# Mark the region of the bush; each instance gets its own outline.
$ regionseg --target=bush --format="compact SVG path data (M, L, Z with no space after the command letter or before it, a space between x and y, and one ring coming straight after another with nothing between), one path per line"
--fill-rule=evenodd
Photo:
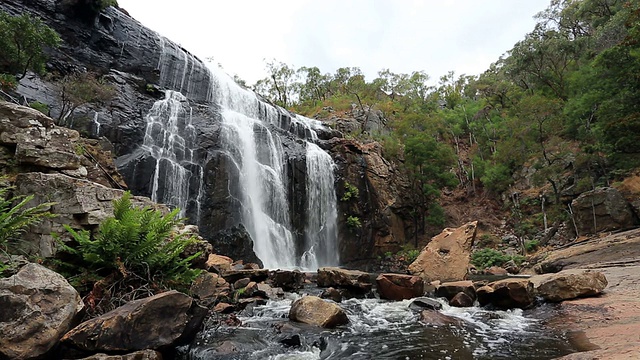
M357 187L345 181L344 186L345 191L343 195L340 200L344 202L346 202L352 199L358 198L359 194L359 191Z
M44 47L57 47L61 43L61 39L55 31L46 25L39 19L28 14L24 14L20 16L12 16L0 10L0 48L3 54L0 60L0 72L16 75L18 80L22 79L30 69L38 74L44 72L47 57L44 52Z
M538 240L529 240L531 241L526 241L524 245L525 247L526 252L528 253L536 251L539 247L539 243Z
M15 76L14 75L6 74L0 74L0 90L6 91L10 90L14 90L17 86L17 81Z
M475 266L481 269L487 268L493 266L502 266L507 262L513 260L518 266L524 261L524 257L517 255L508 255L499 251L490 248L486 248L474 252L471 256L471 263Z
M34 102L29 103L29 106L34 109L37 110L45 115L49 115L49 108L46 104L36 101Z
M91 73L84 73L69 75L63 78L58 84L60 91L60 99L62 104L60 114L58 118L59 123L64 119L69 118L78 107L88 103L103 103L113 98L116 92L113 86L107 84L95 74Z
M347 225L351 228L359 228L362 226L359 217L355 216L349 216L347 219Z
M107 283L114 283L120 280L128 287L144 286L153 289L175 288L186 289L201 271L191 268L191 261L201 253L183 259L181 255L186 247L197 240L193 237L188 237L183 234L177 234L173 229L183 221L177 218L178 208L164 216L160 211L147 208L137 208L132 205L130 192L125 192L122 198L114 201L114 216L102 222L93 237L89 231L76 231L67 226L64 226L77 243L76 248L60 243L62 250L69 258L63 265L72 273L77 274L71 281L75 286L80 287L100 282L103 291Z

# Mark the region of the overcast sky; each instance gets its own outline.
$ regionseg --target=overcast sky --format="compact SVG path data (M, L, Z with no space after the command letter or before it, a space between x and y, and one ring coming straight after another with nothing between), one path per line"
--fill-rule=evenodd
M266 75L264 60L276 59L298 68L302 66L318 66L322 72L334 72L338 67L356 66L361 68L369 80L375 78L378 71L385 68L401 73L423 70L435 80L452 70L457 74L479 74L533 29L535 23L533 16L546 8L551 0L291 0L230 0L226 1L192 0L119 0L120 6L145 25L181 45L202 59L212 57L231 75L236 74L251 84Z

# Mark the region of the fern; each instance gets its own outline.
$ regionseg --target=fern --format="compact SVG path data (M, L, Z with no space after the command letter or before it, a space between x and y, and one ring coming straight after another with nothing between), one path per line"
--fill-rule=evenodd
M132 205L130 192L125 192L122 198L114 201L113 217L109 218L102 222L93 237L88 231L76 231L67 226L64 226L77 243L76 249L62 244L60 249L75 258L78 268L106 274L120 273L124 277L133 276L144 279L148 282L158 285L172 284L174 286L185 286L191 283L201 271L191 268L191 261L200 254L185 258L180 257L185 248L197 239L173 233L173 229L184 220L177 217L179 209L164 215L159 211L148 208L137 208Z

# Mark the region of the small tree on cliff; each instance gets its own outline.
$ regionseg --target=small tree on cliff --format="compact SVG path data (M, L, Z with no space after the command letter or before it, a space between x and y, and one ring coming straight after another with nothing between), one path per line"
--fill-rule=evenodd
M12 74L19 80L26 76L27 71L31 70L37 73L43 73L45 68L46 61L45 48L49 47L53 48L59 46L61 39L55 31L46 25L39 19L28 14L24 14L20 16L12 16L0 10L0 49L2 49L0 56L0 72Z

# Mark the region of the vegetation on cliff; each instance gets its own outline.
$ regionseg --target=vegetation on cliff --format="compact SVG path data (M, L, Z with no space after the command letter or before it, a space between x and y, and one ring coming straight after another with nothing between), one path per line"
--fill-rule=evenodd
M458 76L452 72L440 78L435 86L424 71L402 74L383 69L374 80L367 80L358 67L339 68L334 74L324 73L316 67L296 68L276 61L267 63L269 76L253 85L256 91L272 102L308 116L326 118L350 112L363 124L363 133L350 134L363 139L373 138L384 144L386 157L395 157L411 175L415 187L416 230L431 217L432 224L440 225L442 220L437 203L440 189L458 184L469 194L505 195L506 205L511 209L513 224L524 232L566 220L572 214L564 196L610 185L640 165L640 15L640 7L636 2L612 0L553 0L546 10L538 14L536 28L480 76ZM521 206L518 191L512 190L515 182L522 178L537 191L528 200L537 206ZM388 130L367 130L367 123L374 112L383 112Z

